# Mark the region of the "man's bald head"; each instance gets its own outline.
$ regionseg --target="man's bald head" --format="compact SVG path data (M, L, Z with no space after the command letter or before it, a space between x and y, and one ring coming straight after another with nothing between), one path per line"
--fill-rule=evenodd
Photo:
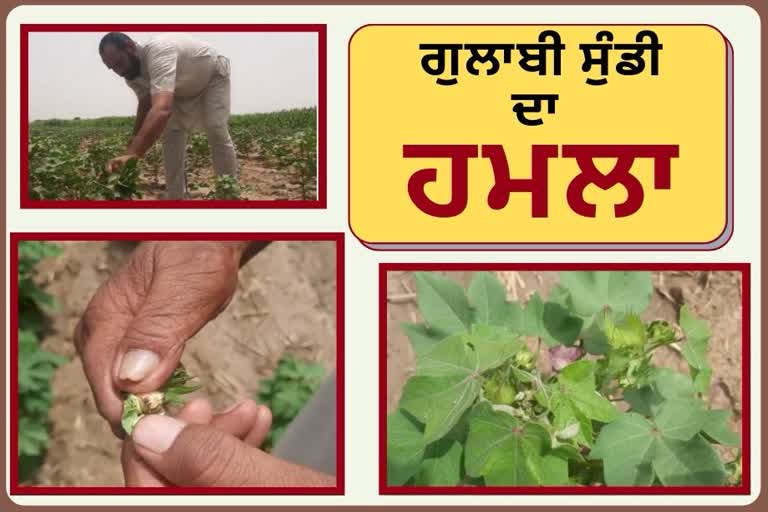
M120 76L128 80L132 80L139 76L141 63L138 54L137 44L130 37L123 33L119 32L110 32L101 39L99 46L99 52L103 62L110 69Z

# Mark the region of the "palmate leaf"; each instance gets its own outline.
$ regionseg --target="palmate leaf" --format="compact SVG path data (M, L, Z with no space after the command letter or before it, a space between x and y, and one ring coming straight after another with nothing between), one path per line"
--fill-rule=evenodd
M446 435L478 397L482 386L482 373L500 365L521 348L522 344L517 337L504 328L476 325L472 331L451 336L440 342L429 352L420 358L415 375L406 384L399 406L410 413L425 425L424 432L425 444L430 443Z
M608 272L560 272L560 285L567 290L570 296L570 305L574 312L581 316L587 317L596 313L607 306L614 311L641 313L647 308L650 301L653 289L650 273L644 272L612 271Z
M449 335L467 330L472 318L472 310L462 287L448 278L433 273L417 272L415 276L418 303L419 309L430 328L441 332L445 335Z
M592 443L592 420L604 423L608 423L618 418L619 412L612 403L596 391L595 376L595 363L588 360L581 360L564 367L558 376L558 383L550 385L552 410L554 417L554 425L557 430L561 430L573 424L579 424L579 433L575 436L576 441L590 447Z
M428 352L440 341L445 338L442 334L431 329L429 329L425 324L403 323L401 327L409 339L414 352L418 357Z
M656 441L654 458L652 463L653 469L662 484L668 486L693 486L722 485L726 476L725 469L717 453L710 444L701 435L697 435L686 441L675 440L664 437Z
M568 346L573 344L579 336L583 326L583 319L573 314L560 304L553 302L544 302L538 294L534 293L529 300L524 311L521 332L526 335L539 338L551 347L561 344Z
M647 418L635 412L624 413L615 421L603 427L590 454L591 459L603 459L605 483L609 485L650 485L656 477L664 485L721 485L725 477L725 472L719 457L710 444L705 441L699 433L706 425L707 417L699 402L690 400L668 400L650 407L649 401L642 402L652 411L652 416ZM648 474L649 468L653 470L654 479Z
M424 456L414 480L414 485L435 486L454 486L458 484L461 478L461 464L463 449L462 444L447 437L429 444L425 450Z
M506 291L499 279L489 272L478 272L473 277L468 289L468 297L471 305L474 309L474 323L498 326L507 325L509 313L508 304L506 300Z
M568 464L566 459L552 453L550 437L546 430L538 424L523 421L505 412L494 411L488 402L481 402L472 410L469 420L469 433L465 450L465 465L468 476L483 477L487 485L562 485L568 482Z
M388 416L387 421L387 484L396 486L404 484L419 470L424 454L425 447L421 426L406 413L399 409Z
M730 446L740 446L740 436L729 428L728 421L731 415L730 411L717 409L719 410L708 410L705 414L705 425L703 429L705 434L719 444Z
M566 399L572 403L574 407L588 418L605 423L615 420L619 414L614 405L596 391L594 373L595 367L592 361L583 360L572 364L562 370L558 380L559 386L558 391Z
M597 313L586 329L581 334L584 350L590 354L601 355L607 354L611 349L608 338L603 328L606 315L611 314L610 311L604 310Z
M688 310L687 305L680 308L680 325L686 336L686 341L681 351L689 366L690 371L693 378L696 391L703 394L708 392L710 386L712 371L707 360L707 356L709 340L711 336L707 323L697 318Z

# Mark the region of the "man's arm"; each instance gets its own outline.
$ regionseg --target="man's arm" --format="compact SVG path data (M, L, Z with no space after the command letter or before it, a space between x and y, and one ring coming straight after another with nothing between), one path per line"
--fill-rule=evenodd
M144 155L161 135L171 114L173 99L173 92L161 91L151 95L151 105L138 131L132 140L128 148L128 154L135 155L139 157Z
M138 133L151 107L152 103L149 95L148 95L141 98L138 103L135 121L132 136L135 137Z

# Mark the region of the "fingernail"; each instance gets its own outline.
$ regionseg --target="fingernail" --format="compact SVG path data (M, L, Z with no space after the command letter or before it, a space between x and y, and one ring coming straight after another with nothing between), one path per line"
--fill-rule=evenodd
M271 415L271 411L267 406L263 405L259 405L259 408L257 414L257 421L263 420L270 416Z
M156 453L163 453L168 450L183 429L187 424L179 419L164 415L148 415L139 420L134 429L131 436L134 442Z
M140 381L148 375L159 363L159 356L153 352L141 349L129 349L123 357L118 375L121 380L128 380L136 382Z

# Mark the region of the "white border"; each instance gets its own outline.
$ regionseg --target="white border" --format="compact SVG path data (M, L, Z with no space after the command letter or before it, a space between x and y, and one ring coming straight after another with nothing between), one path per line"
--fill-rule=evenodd
M268 505L460 505L474 507L485 505L742 505L752 502L760 492L760 356L761 352L760 277L760 18L752 8L739 6L418 6L303 6L127 6L22 6L13 10L7 18L7 122L7 215L9 231L336 231L346 231L346 352L346 404L346 496L13 496L15 502L25 505ZM707 23L715 26L727 36L734 48L735 226L733 238L723 249L711 253L671 252L592 252L588 253L542 252L513 253L433 252L425 253L373 252L359 244L347 227L347 42L354 31L362 25L374 23L420 23ZM423 262L703 262L752 262L752 358L744 363L752 365L752 494L743 496L378 496L378 433L377 266L379 262ZM96 216L86 210L19 210L19 46L19 23L67 23L101 22L142 23L327 23L328 86L328 208L325 212L312 211L112 210Z

